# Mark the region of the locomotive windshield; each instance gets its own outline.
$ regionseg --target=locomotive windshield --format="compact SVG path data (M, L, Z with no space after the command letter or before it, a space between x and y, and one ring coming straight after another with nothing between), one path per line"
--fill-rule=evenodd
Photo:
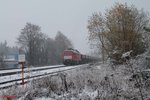
M72 54L72 52L70 51L64 51L64 54Z

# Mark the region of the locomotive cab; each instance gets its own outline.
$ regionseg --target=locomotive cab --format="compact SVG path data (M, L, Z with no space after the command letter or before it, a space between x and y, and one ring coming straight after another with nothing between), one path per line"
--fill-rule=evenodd
M62 56L63 64L66 65L72 65L79 64L81 61L81 57L80 53L75 50L64 50L63 54L62 52Z

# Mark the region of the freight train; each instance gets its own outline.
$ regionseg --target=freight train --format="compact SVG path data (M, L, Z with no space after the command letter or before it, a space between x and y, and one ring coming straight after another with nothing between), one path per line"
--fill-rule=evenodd
M78 50L72 49L66 49L68 50L64 50L62 54L62 61L64 65L74 65L87 63L99 60L97 58L85 55L81 54L80 53Z

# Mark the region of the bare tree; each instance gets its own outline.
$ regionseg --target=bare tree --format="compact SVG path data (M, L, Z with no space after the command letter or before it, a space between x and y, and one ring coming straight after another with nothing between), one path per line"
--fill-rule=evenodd
M108 56L115 58L113 59L119 60L121 56L121 54L128 51L133 50L134 55L140 54L141 53L145 51L146 45L146 41L144 41L143 37L144 33L143 28L145 25L146 27L149 22L149 20L146 13L142 10L139 10L137 9L133 6L127 6L126 4L122 4L116 3L116 5L109 10L107 10L104 17L100 14L96 13L91 16L88 22L89 38L90 40L92 36L93 39L99 39L102 46L102 52L104 49ZM114 57L114 55L112 54L116 54L117 51L118 53L119 54Z
M44 52L43 59L45 59L45 63L48 65L58 64L56 63L58 63L56 59L56 48L57 46L55 44L55 40L51 38L47 38L45 41L44 45L43 46Z
M18 42L21 46L22 47L24 48L27 56L27 60L29 65L39 65L40 62L41 64L40 51L42 50L41 47L43 40L44 42L44 36L42 32L41 34L41 30L39 26L29 23L28 22L24 28L23 28L19 37L18 38Z
M62 34L59 30L55 38L55 42L57 46L56 51L57 56L56 57L58 62L60 63L61 61L60 56L61 58L61 54L65 49L72 48L73 48L73 46L70 40L64 35L63 36L63 32Z
M93 46L94 45L98 48L100 48L102 52L101 52L103 61L103 63L105 58L104 55L105 57L105 52L103 52L108 50L106 48L105 45L104 34L105 36L104 31L104 26L105 28L103 16L102 17L101 13L94 13L90 18L88 21L88 26L87 26L89 33L89 40L93 42L92 43L94 42Z

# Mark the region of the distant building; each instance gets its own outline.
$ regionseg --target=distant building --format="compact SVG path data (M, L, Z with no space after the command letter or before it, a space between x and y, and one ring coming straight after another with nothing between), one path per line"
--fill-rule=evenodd
M4 57L4 61L6 66L6 68L17 68L18 66L18 54L8 54L8 55Z

